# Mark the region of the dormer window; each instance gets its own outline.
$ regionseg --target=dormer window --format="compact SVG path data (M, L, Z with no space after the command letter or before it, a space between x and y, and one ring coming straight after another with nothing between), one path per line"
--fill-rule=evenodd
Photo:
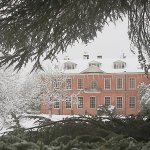
M65 63L64 64L64 69L67 70L75 69L77 65L77 64L70 61L69 61Z
M115 62L114 63L114 69L124 69L126 67L126 63L122 61L117 61Z
M89 67L93 66L97 66L99 68L101 64L102 63L100 63L96 61L92 61L89 63Z

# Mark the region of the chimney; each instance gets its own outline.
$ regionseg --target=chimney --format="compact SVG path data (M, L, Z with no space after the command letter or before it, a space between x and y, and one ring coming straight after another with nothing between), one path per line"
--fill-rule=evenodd
M84 52L83 59L89 59L89 54L86 52Z
M122 57L123 57L124 60L126 57L125 53L124 52Z
M102 55L98 55L97 58L98 59L102 59Z
M65 55L64 60L69 60L69 58L70 57L66 56Z

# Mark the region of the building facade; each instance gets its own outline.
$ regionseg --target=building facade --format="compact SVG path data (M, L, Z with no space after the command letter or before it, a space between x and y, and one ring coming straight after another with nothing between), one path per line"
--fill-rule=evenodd
M139 110L139 102L138 89L138 85L142 83L150 84L150 80L149 80L140 66L132 60L125 59L113 60L108 59L103 61L102 57L99 57L95 60L90 60L88 57L83 59L83 62L79 61L63 60L62 65L63 63L64 73L68 75L66 80L67 84L66 90L72 94L68 99L61 101L57 101L53 103L50 107L45 100L41 102L41 113L61 114L66 115L71 115L75 114L84 115L89 114L93 115L97 114L97 110L99 105L103 105L107 106L111 105L115 106L115 113L125 115L137 114Z

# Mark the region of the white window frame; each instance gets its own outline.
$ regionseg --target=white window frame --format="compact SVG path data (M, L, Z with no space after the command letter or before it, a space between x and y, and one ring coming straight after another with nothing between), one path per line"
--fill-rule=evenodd
M93 66L97 66L99 68L100 67L100 63L89 63L89 67Z
M65 63L64 65L64 69L67 70L71 70L76 68L76 64L72 63Z
M92 80L90 84L91 84L90 87L92 90L97 89L97 81L96 80Z
M123 78L119 77L117 78L116 79L116 90L123 90L123 82ZM118 80L121 79L122 81L121 83L122 87L120 88L118 88Z
M61 86L61 81L57 79L53 79L56 81L53 81L53 86L55 89L59 89Z
M71 109L72 107L72 102L71 97L66 97L65 106L67 106L64 108L68 109ZM68 103L70 103L70 107L67 107L68 105Z
M77 89L82 90L84 87L83 78L78 78L77 81ZM81 87L83 88L79 88L79 80L81 80Z
M123 109L123 101L123 97L121 96L117 96L116 99L116 108L119 109ZM118 107L120 104L117 103L119 102L120 103L118 100L121 100L121 105L122 107ZM120 98L122 99L117 99Z
M60 103L61 102L58 101L54 102L54 107L55 109L59 109L60 107ZM58 104L57 105L57 103L58 103ZM59 107L56 107L57 106Z
M109 96L105 96L104 99L104 103L107 108L108 106L111 105L111 101L111 97ZM106 104L106 98L109 98L110 102L110 103L109 105L107 105Z
M72 90L72 79L71 78L67 78L66 81L66 89L68 90ZM67 80L70 80L71 81L68 89Z
M124 62L115 62L114 65L114 69L124 69L126 65L126 63Z
M129 99L129 108L131 109L135 109L136 103L136 97L134 96L130 96ZM134 102L132 101L130 100L134 100ZM133 98L135 99L130 99ZM134 106L134 107L133 108L133 106Z
M107 90L111 90L111 78L104 78L104 89ZM110 84L110 88L108 88L110 89L106 88L106 80L108 80L109 79Z
M78 103L77 108L79 109L83 109L84 105L84 100L83 96L79 96L78 99ZM79 99L82 98L82 103L80 105ZM83 107L78 107L81 105Z
M136 79L134 78L129 78L129 89L131 90L135 90L136 88ZM131 84L132 81L130 80L134 79L134 88L133 86L132 88L133 85L131 85L132 83Z
M90 109L95 109L96 108L96 97L95 96L90 96ZM92 103L93 103L92 100L94 100L95 101L95 106L94 107L91 107L92 106L94 105ZM94 98L94 99L91 99ZM91 103L92 102L92 103ZM92 105L91 104L92 104Z

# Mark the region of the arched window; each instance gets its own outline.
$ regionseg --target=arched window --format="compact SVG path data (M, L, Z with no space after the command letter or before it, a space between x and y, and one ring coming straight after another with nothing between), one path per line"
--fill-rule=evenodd
M91 81L91 89L97 89L97 84L96 80L92 80L94 81Z

